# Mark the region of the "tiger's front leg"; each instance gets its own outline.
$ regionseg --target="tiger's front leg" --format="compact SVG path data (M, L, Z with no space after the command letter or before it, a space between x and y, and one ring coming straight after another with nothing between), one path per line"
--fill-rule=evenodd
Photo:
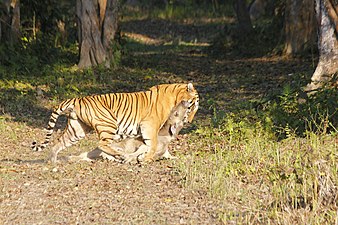
M144 162L153 162L155 159L155 155L157 148L157 138L156 138L151 141L150 140L150 144L147 144L146 140L145 142L149 147L150 145L150 149L146 154L144 158Z
M149 147L149 151L146 154L144 160L144 162L151 162L155 160L155 155L157 150L158 140L158 134L160 126L160 124L155 124L152 122L148 123L150 124L146 123L141 124L141 130L142 136L146 145Z

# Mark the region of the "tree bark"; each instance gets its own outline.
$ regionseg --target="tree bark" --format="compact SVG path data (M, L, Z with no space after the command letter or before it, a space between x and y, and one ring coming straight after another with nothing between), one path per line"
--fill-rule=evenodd
M249 8L249 12L250 18L252 21L256 20L261 17L261 16L265 14L266 7L268 4L268 0L254 0L250 3Z
M234 7L235 10L239 28L242 34L249 34L253 29L250 17L249 12L247 8L246 3L244 0L236 0Z
M314 0L304 0L300 1L288 0L286 1L285 16L285 39L284 55L294 55L303 51L309 46L307 45L312 45L315 41L316 33L314 5Z
M110 67L110 64L113 59L113 54L111 44L114 39L114 36L117 29L118 15L118 0L99 0L95 1L91 0L77 0L78 33L79 41L79 58L78 68L85 68L98 65L104 63L105 67Z
M112 1L108 1L106 6L107 10L105 12L105 18L102 25L103 27L103 45L106 50L107 48L108 55L110 56L113 54L111 46L114 39L115 34L118 28L118 0L114 0ZM115 60L113 59L112 59L110 60Z
M8 44L12 45L16 43L20 40L20 1L18 0L4 0L1 4L1 8L3 12L0 19L1 27L0 32L1 30L0 38L1 42L5 42Z
M332 4L334 1L326 0L316 0L316 14L319 25L318 50L319 48L319 60L315 71L311 79L311 83L306 86L305 91L311 93L315 90L319 88L324 84L331 80L333 74L338 72L338 38L337 40L338 28L337 26L338 22L338 13L338 9L337 5Z

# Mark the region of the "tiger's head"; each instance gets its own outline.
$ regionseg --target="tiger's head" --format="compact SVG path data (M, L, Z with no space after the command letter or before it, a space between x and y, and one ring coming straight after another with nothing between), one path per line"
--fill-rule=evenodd
M192 83L188 83L186 89L186 93L184 97L182 99L183 101L187 101L189 103L188 110L188 115L187 119L189 123L191 123L198 109L199 105L199 96L197 91L194 87Z

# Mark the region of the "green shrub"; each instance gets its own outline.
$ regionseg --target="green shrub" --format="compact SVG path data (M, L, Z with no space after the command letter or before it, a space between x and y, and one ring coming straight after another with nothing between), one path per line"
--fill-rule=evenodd
M283 135L282 137L292 130L295 134L304 136L307 131L314 132L318 134L324 134L338 131L334 128L338 126L337 107L338 96L336 88L332 87L328 87L312 95L306 99L302 99L300 95L300 91L293 89L287 84L276 98L269 101L264 105L265 113L270 117L271 117L274 124L274 130Z
M206 191L211 197L220 201L222 206L219 210L219 216L224 223L265 224L271 223L292 224L332 224L335 220L335 209L337 202L338 167L337 160L335 135L319 136L308 130L304 138L299 138L291 135L282 141L277 141L273 132L266 130L260 121L255 122L237 117L234 113L224 117L217 127L213 126L198 126L196 134L191 137L189 141L190 154L182 156L178 164L179 171L185 186L196 191ZM285 109L290 109L288 105Z

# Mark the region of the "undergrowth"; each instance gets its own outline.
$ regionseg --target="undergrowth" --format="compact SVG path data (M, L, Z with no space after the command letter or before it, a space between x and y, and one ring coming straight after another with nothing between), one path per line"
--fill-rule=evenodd
M183 156L178 165L185 186L194 190L205 190L213 198L219 199L223 206L219 214L220 218L226 223L233 222L237 224L266 224L270 223L287 224L334 224L337 218L336 213L338 201L338 167L337 140L336 133L325 135L318 135L311 131L306 131L302 139L291 133L285 139L278 141L275 134L264 127L260 121L254 122L238 118L232 114L225 117L216 128L212 123L210 127L200 126L190 140L190 150L191 154Z
M336 103L338 98L336 87L327 85L324 89L320 90L315 94L308 97L298 89L289 85L286 85L279 94L272 99L270 99L260 105L261 113L266 119L270 118L274 124L273 130L278 133L281 138L289 137L290 135L295 134L301 136L305 136L307 132L313 132L319 135L330 133L336 133L338 122L337 107Z

